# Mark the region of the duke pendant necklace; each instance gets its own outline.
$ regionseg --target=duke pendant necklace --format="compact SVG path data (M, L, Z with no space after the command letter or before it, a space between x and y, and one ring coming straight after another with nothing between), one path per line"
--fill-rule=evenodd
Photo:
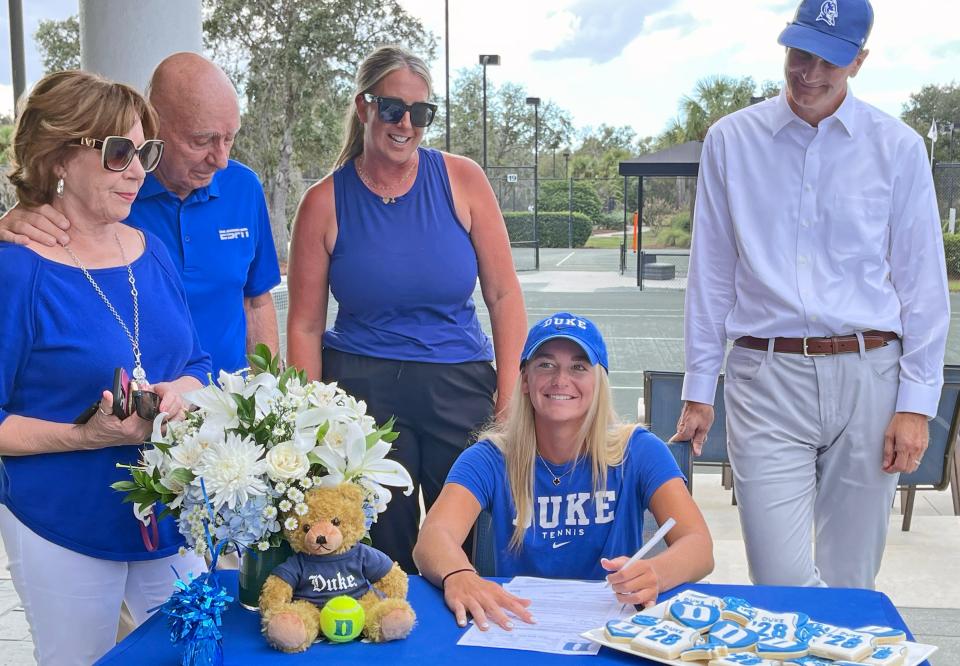
M552 478L552 482L554 486L559 486L561 482L561 479L572 471L574 467L573 463L568 469L558 476L554 474L554 473L539 453L537 453L537 457L541 462L545 468Z
M392 188L390 188L372 180L363 170L362 165L362 157L355 161L356 170L362 182L373 192L378 195L384 204L396 203L397 200L395 196L385 196L378 193ZM401 187L403 183L407 181L411 174L418 165L419 159L417 158L412 160L412 164L393 188L397 189Z
M120 250L122 260L126 268L133 305L133 325L134 329L132 334L118 312L91 274L68 245L62 245L75 264L81 271L122 328L131 345L135 364L132 374L136 382L147 383L146 373L142 365L139 338L140 323L139 317L138 293L131 265L127 261L123 247L118 236L115 232L114 237Z

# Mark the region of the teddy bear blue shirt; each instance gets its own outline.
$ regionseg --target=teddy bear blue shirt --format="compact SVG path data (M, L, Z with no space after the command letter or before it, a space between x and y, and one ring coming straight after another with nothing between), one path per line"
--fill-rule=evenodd
M377 581L386 576L393 566L392 560L383 553L365 544L357 544L344 553L336 555L311 555L303 553L296 553L272 571L272 575L279 577L293 588L293 598L305 600L321 607L333 597L345 595L358 599L371 589L370 581Z

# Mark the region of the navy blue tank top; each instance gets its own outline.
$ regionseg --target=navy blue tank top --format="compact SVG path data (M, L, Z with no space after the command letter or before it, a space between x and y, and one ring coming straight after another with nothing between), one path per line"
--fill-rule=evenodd
M329 269L330 288L340 307L334 325L324 333L323 344L336 350L378 358L439 363L452 363L493 360L492 344L479 324L472 296L478 277L477 258L469 236L457 219L445 163L439 151L419 147L419 162L416 180L410 190L388 205L361 182L352 160L333 173L338 234Z

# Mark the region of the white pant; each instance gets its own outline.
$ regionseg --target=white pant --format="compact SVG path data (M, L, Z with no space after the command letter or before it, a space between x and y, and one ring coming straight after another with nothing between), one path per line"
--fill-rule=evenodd
M899 384L899 341L864 353L861 339L861 352L809 358L800 355L733 347L728 355L724 386L729 451L751 577L755 584L873 588L885 545L890 510L899 476L881 471L884 433L894 413ZM815 555L810 550L811 533L815 535Z
M163 603L173 591L175 578L171 566L185 579L206 569L203 560L191 552L185 558L177 555L150 561L113 561L94 558L64 548L40 537L24 525L4 506L0 504L0 533L7 553L14 586L22 602L34 643L34 656L40 666L90 665L115 645L121 602L125 602L136 624L142 623L148 616L147 610Z

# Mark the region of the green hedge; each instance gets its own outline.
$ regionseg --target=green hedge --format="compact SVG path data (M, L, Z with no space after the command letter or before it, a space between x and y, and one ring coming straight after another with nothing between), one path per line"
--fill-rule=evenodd
M568 246L568 214L564 212L538 212L540 247L564 248ZM511 242L528 242L534 240L533 219L533 212L505 212L504 216L509 237ZM591 219L581 213L575 212L571 215L573 231L573 247L583 247L591 234L592 226Z
M954 278L960 277L960 234L957 233L953 234L947 234L943 235L947 272L949 277Z
M572 206L572 211L582 213L588 217L594 225L599 225L602 220L602 202L592 183L585 181L573 181L571 202L568 181L564 180L540 181L539 200L539 210L545 212L566 212Z

